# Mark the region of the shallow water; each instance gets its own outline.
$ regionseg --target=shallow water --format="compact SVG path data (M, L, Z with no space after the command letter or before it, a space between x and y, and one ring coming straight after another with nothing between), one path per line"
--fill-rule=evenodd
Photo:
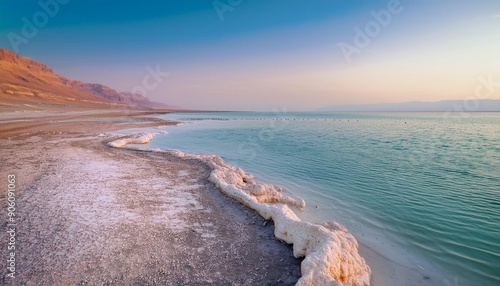
M168 128L169 134L157 136L150 144L151 148L177 149L194 153L213 153L221 156L228 162L256 175L259 180L283 186L296 195L305 199L308 204L306 211L298 216L313 222L335 220L347 227L359 241L397 263L412 267L419 267L440 285L500 285L500 113L483 113L448 115L437 113L277 113L179 113L166 116L170 119L186 120L192 123Z

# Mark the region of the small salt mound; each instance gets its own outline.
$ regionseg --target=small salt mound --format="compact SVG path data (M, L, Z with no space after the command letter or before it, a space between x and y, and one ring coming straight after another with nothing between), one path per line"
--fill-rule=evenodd
M136 135L136 137L133 137L121 139L110 142L107 143L108 146L119 148L119 147L123 147L129 144L146 144L150 142L154 137L157 134L153 133L149 133L141 135Z
M220 157L213 155L199 155L187 154L180 151L172 152L180 157L198 159L204 161L211 167L212 171L209 178L222 192L257 212L265 219L272 219L275 224L275 236L293 245L294 256L299 257L306 256L301 265L302 277L297 283L298 286L321 285L342 285L365 286L370 285L371 270L362 257L358 254L358 244L354 237L342 226L333 222L317 225L301 221L287 205L295 206L301 209L305 208L305 202L301 199L293 198L282 194L282 189L278 187L255 182L252 176L245 174L243 170L226 164Z
M290 197L282 194L282 189L276 186L254 182L253 176L245 174L243 170L226 164L219 158L218 159L209 161L213 163L211 167L213 169L211 177L215 180L223 181L227 184L231 184L235 186L240 190L255 197L259 203L282 203L298 207L300 209L305 209L305 204L304 200Z

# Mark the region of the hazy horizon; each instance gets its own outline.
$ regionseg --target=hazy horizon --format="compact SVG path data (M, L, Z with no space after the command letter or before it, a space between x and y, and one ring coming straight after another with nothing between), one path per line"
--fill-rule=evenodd
M315 5L296 1L190 1L177 3L154 1L142 2L126 1L114 2L50 0L37 2L20 1L0 3L0 15L3 20L0 24L0 46L49 65L56 73L79 80L105 84L117 90L143 92L152 100L193 109L269 111L273 109L312 110L334 105L371 104L416 101L432 102L441 100L500 99L500 40L498 33L500 26L500 3L493 1L458 1L437 3L429 1L314 1Z

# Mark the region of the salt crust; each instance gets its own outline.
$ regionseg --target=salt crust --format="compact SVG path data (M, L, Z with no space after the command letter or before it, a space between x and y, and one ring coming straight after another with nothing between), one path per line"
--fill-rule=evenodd
M340 224L333 222L319 224L314 224L300 220L289 206L294 206L300 209L305 209L305 202L301 199L291 197L283 194L283 188L267 184L263 184L255 181L252 175L247 174L241 169L227 164L217 155L200 155L185 153L177 150L168 152L181 158L201 160L212 169L209 180L213 183L225 194L252 209L267 220L272 219L275 225L275 237L293 245L293 253L295 257L305 257L301 265L302 276L296 284L298 286L310 286L323 285L327 286L340 285L366 286L370 285L371 270L362 257L358 254L358 244L354 237ZM145 144L150 142L156 133L148 133L107 143L112 147L123 147L129 144ZM158 152L164 151L154 150Z
M150 142L156 134L157 133L147 133L145 134L141 134L135 135L131 137L121 139L113 141L108 143L108 146L119 148L117 147L123 147L129 144L146 144Z

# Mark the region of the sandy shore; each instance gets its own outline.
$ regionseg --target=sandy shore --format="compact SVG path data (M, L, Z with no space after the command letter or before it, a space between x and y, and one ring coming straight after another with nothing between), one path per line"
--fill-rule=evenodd
M147 118L148 112L130 111L82 111L78 112L54 112L0 113L0 156L2 160L0 172L4 187L0 197L3 209L1 222L7 230L7 175L16 175L15 244L15 278L8 277L7 259L12 251L8 250L9 234L4 232L0 241L0 253L4 265L0 266L1 284L14 285L292 285L299 279L301 259L293 258L291 246L277 240L273 235L274 227L252 211L220 193L208 179L209 169L197 161L184 160L168 154L111 148L105 145L110 137L98 137L98 134L126 128L150 127L170 124L158 119Z

